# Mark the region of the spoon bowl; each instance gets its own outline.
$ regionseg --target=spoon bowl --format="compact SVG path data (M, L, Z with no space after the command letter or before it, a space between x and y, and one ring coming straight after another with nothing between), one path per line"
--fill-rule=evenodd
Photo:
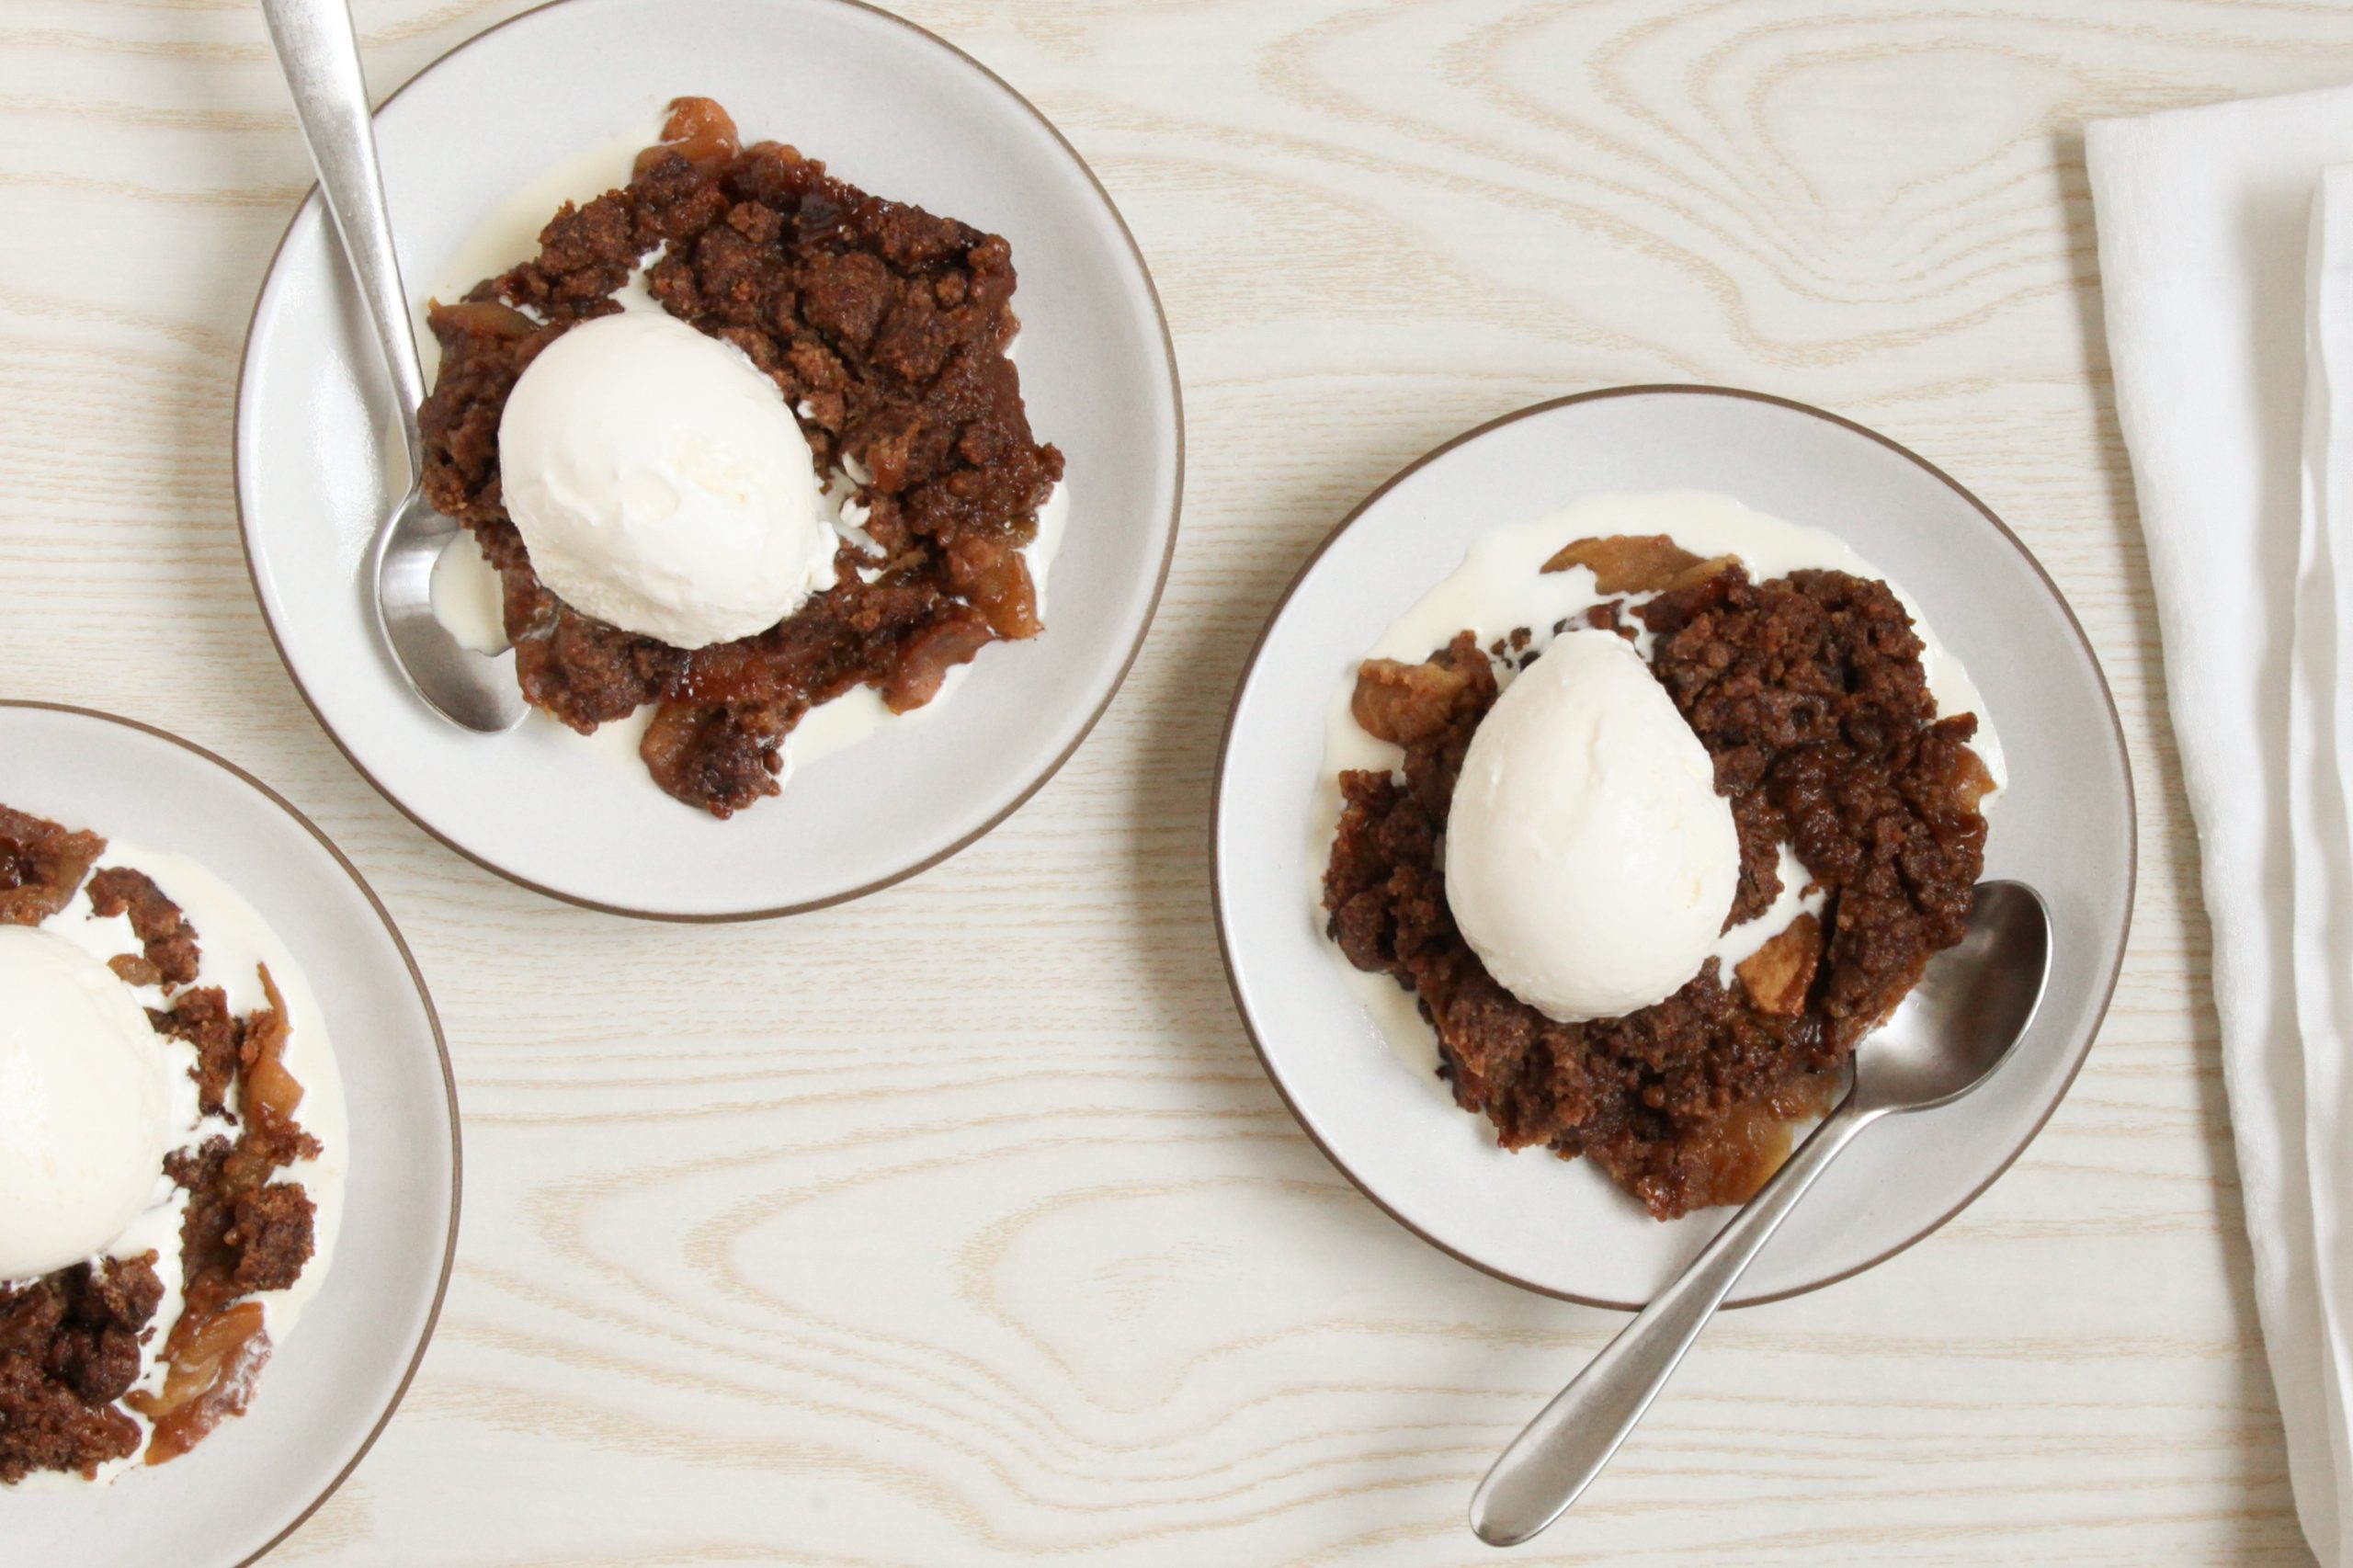
M1976 887L1968 930L1961 943L1930 960L1919 981L1893 1015L1857 1046L1851 1096L1860 1116L1868 1117L1946 1105L1983 1084L2024 1034L2040 1004L2051 962L2051 926L2042 899L2024 883L1998 880Z
M2041 897L2023 883L1991 881L1975 888L1968 930L1960 943L1933 958L1903 1005L1857 1047L1849 1088L1843 1100L1685 1269L1507 1447L1473 1495L1469 1520L1479 1538L1499 1547L1523 1543L1554 1522L1605 1468L1756 1256L1829 1164L1861 1129L1882 1118L1949 1105L1989 1079L2029 1029L2045 992L2052 954L2051 917Z
M513 650L488 656L457 641L438 619L432 605L432 578L442 551L456 542L462 526L436 509L419 488L412 488L375 536L370 574L376 616L382 640L417 695L446 718L468 729L487 733L506 731L526 717L529 707L515 678Z

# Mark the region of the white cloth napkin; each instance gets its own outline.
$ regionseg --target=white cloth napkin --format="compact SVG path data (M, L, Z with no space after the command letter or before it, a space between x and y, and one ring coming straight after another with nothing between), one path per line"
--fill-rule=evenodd
M2353 1568L2353 848L2348 848L2346 764L2353 764L2353 86L2093 124L2086 140L2119 418L2129 447L2156 594L2173 717L2201 848L2224 1067L2255 1267L2255 1296L2289 1445L2292 1484L2305 1535L2325 1568Z

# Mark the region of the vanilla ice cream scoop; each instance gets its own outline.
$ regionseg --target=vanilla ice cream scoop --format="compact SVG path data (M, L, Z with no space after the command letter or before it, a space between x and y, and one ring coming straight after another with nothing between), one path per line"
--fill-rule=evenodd
M1461 932L1495 980L1522 1000L1563 1023L1617 1017L1665 999L1696 975L1727 919L1736 892L1741 852L1729 802L1715 793L1711 756L1632 646L1609 631L1567 631L1506 687L1472 735L1453 798L1445 839L1445 892Z
M169 1144L169 1066L158 1037L128 986L101 961L61 937L29 927L0 925L0 1282L40 1276L92 1256L114 1241L152 1201Z
M824 514L810 447L775 383L737 349L660 311L631 311L589 321L558 336L524 370L503 410L498 440L503 499L545 587L580 612L687 650L748 636L772 627L832 582L836 536Z

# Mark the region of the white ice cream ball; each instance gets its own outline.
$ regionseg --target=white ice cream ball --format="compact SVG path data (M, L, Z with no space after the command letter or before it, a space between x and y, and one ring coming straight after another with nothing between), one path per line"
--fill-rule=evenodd
M499 450L503 500L543 585L577 611L687 650L749 636L775 625L832 583L836 535L823 512L810 447L776 384L737 349L658 310L599 316L558 336L524 369L501 415Z
M163 1046L129 987L101 961L62 937L30 927L0 925L0 1280L18 1280L45 1274L99 1254L150 1204L157 1187L169 1133L169 1066Z
M1445 892L1461 932L1498 983L1553 1019L1568 1022L1619 1017L1669 997L1697 974L1730 913L1740 872L1739 842L1729 802L1715 792L1712 763L1705 748L1632 646L1609 631L1565 632L1506 687L1473 733L1452 800L1445 842Z

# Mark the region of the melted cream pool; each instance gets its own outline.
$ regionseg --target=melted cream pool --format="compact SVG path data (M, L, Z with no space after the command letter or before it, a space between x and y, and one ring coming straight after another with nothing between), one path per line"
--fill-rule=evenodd
M1664 534L1699 556L1735 555L1759 581L1803 569L1827 569L1889 582L1925 645L1922 666L1940 717L1973 712L1980 723L1972 744L1997 786L1984 804L1989 811L2008 777L1991 715L1962 665L1938 640L1915 599L1834 533L1785 521L1713 492L1678 491L1590 496L1538 519L1495 529L1472 547L1461 566L1392 622L1363 655L1418 663L1466 629L1484 646L1524 626L1539 650L1551 642L1555 625L1616 596L1601 594L1586 567L1543 574L1542 564L1570 541L1587 537ZM1325 758L1310 814L1311 907L1322 915L1322 880L1342 807L1336 775L1345 770L1394 770L1402 766L1402 750L1366 733L1354 722L1350 702L1355 682L1353 663L1327 713ZM1398 1056L1436 1085L1437 1043L1414 998L1387 977L1358 971L1328 940L1324 946L1357 1001ZM1767 913L1725 932L1711 949L1722 972L1749 956L1802 913L1819 912L1825 897L1803 892L1809 874L1785 843L1779 868L1783 892ZM1648 658L1653 639L1643 631L1637 647Z
M319 1156L290 1166L278 1179L301 1181L315 1206L313 1255L292 1288L257 1295L272 1347L282 1347L326 1276L340 1228L347 1171L348 1127L343 1086L323 1011L304 974L284 945L240 894L199 862L113 839L93 870L121 865L145 872L179 906L199 934L199 971L194 985L222 988L232 1013L241 1017L267 1005L257 968L267 964L289 1011L285 1065L304 1089L296 1119L322 1145ZM153 1249L165 1294L155 1314L137 1389L159 1389L165 1369L156 1353L181 1313L183 1299L179 1232L188 1196L159 1172L152 1206L105 1250L108 1256L127 1256ZM103 918L93 914L86 894L78 890L68 907L40 926L101 960L142 950L127 914ZM178 1148L199 1143L216 1133L234 1136L233 1123L199 1114L196 1086L187 1073L198 1061L191 1044L157 1036L172 1071L172 1118ZM88 1484L80 1475L40 1471L18 1484L22 1491L66 1489ZM150 1422L124 1407L142 1428L141 1451L99 1468L100 1484L140 1463ZM166 1001L161 986L131 988L141 1006L162 1008ZM257 1398L267 1399L268 1369L263 1369Z
M540 228L565 201L584 202L628 182L636 153L659 140L663 122L658 117L635 129L597 142L548 167L493 207L438 268L415 312L420 355L429 386L438 369L439 352L427 323L424 300L456 301L480 282L536 255ZM431 588L435 617L462 645L490 654L506 648L499 582L467 533L460 532L437 559ZM949 670L933 701L906 714L892 714L877 692L862 686L807 713L787 740L783 780L797 768L853 745L888 725L920 722L950 700L974 666L968 663ZM638 745L654 712L650 707L583 738L535 708L524 725L555 735L620 769L633 787L661 795L639 756ZM1065 531L1071 502L1066 479L1040 508L1036 538L1022 551L1035 586L1040 618L1047 617L1049 577ZM835 472L824 491L827 517L844 539L870 550L851 475ZM625 309L661 310L645 285L642 265L617 295Z

